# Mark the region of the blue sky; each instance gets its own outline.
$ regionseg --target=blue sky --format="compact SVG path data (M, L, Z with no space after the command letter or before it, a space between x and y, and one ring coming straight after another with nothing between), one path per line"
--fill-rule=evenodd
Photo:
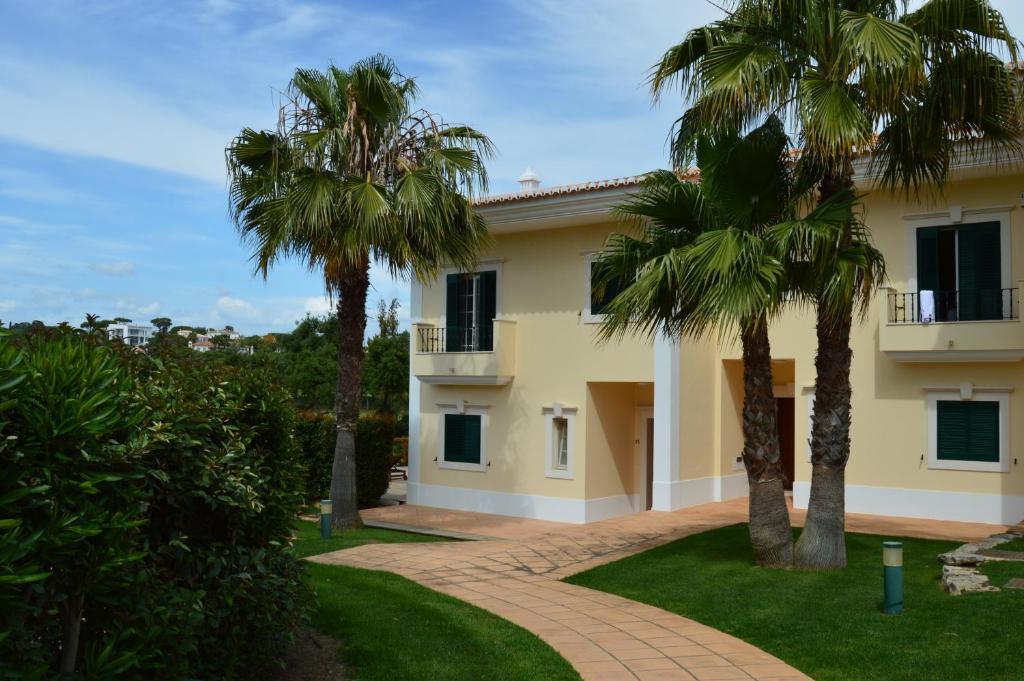
M468 123L491 135L499 152L489 167L493 192L513 190L516 177L530 164L546 185L630 175L665 165L665 136L682 103L672 97L653 108L643 84L646 69L690 28L718 17L719 11L701 0L544 0L476 2L273 2L269 0L62 0L7 0L0 28L0 320L81 321L86 312L144 320L166 315L179 324L232 325L246 333L289 330L303 314L327 309L320 278L291 263L276 267L267 281L256 277L228 217L223 147L241 127L269 127L275 122L275 92L284 88L295 67L345 66L375 52L387 53L421 85L421 104L451 121ZM380 298L407 298L408 286L374 270L370 306ZM1014 0L997 2L1017 32L1024 28L1024 9Z

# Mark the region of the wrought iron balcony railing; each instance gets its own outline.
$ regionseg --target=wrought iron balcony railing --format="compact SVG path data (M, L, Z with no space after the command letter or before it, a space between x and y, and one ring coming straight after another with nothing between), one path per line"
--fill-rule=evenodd
M494 333L493 324L489 324L480 326L458 327L453 326L445 327L418 327L417 332L417 353L490 352L494 350Z
M1019 289L1015 288L942 291L924 292L889 292L888 297L888 323L893 324L908 324L940 322L1003 320L1014 320L1019 318Z

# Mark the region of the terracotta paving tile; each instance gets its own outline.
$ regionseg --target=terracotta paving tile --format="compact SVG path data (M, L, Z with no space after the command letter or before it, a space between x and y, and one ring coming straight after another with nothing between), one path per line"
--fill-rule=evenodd
M688 670L699 681L731 681L741 679L752 679L749 675L741 669L732 666L726 667L710 667Z
M645 670L636 672L637 678L641 681L695 681L695 677L691 674L682 669L676 668L677 669Z
M309 558L314 562L393 572L502 616L540 636L562 654L586 680L703 681L754 679L761 681L808 680L807 676L759 649L729 635L670 612L613 595L558 581L565 577L686 536L747 520L747 499L739 499L669 512L644 512L582 526L409 505L392 506L361 511L364 519L473 536L481 540L424 543L370 544ZM849 531L940 539L975 540L1005 529L1000 526L846 514ZM790 510L794 525L802 525L805 512Z
M668 670L681 669L675 662L668 658L650 658L642 659L630 660L626 662L626 666L635 672L643 671L662 670Z

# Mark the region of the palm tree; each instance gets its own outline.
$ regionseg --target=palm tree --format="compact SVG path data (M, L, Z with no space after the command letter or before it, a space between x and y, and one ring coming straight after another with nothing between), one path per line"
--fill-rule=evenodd
M1019 153L1020 104L1011 75L993 50L1017 60L1017 44L1000 15L984 0L930 0L912 12L899 0L735 0L722 20L691 31L682 42L668 50L652 72L651 85L655 98L677 84L692 103L676 124L674 147L676 156L683 156L693 136L757 123L768 115L781 115L796 132L802 149L796 171L800 184L816 187L820 203L853 188L855 159L870 153L870 171L883 187L910 195L942 187L953 163L963 157L995 152ZM806 524L795 551L798 567L835 568L845 566L844 519L844 472L850 453L850 333L855 309L865 306L881 274L879 259L847 256L871 254L855 242L861 235L852 220L825 261L848 265L844 273L816 267L825 276L807 289L817 309L815 412L812 428L812 486ZM823 245L808 249L821 254Z
M98 315L90 313L86 313L84 321L79 327L90 333L97 331L100 327L100 319Z
M756 561L762 566L790 567L793 542L785 496L767 325L784 304L793 269L772 230L785 230L786 234L809 230L834 231L849 217L852 197L848 195L824 204L802 220L795 219L798 198L789 160L789 144L780 121L773 117L741 139L735 132L695 140L694 152L702 176L699 184L667 170L649 174L641 191L616 209L618 213L638 225L641 235L612 234L599 258L598 285L616 280L633 282L613 299L601 332L605 338L636 332L647 335L700 337L715 331L724 337L739 335L744 360L743 459L749 482L750 538Z
M487 187L483 159L493 153L489 138L469 127L445 124L437 115L414 107L417 90L414 80L403 76L390 58L380 55L358 62L347 70L332 66L324 71L297 69L288 88L276 131L243 129L227 148L231 204L235 222L244 240L252 246L255 269L265 277L278 259L292 255L323 275L327 291L336 301L339 342L335 398L337 435L332 474L333 525L338 528L359 525L355 485L355 429L358 421L370 262L379 261L393 276L429 278L447 263L470 266L487 237L485 222L474 212L468 197Z

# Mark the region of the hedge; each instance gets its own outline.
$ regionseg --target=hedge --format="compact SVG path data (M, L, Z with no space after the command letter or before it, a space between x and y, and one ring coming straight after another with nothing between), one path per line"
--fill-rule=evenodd
M303 502L301 466L292 437L294 417L290 396L262 370L206 363L198 353L168 347L148 354L134 353L67 330L30 337L19 350L0 337L0 535L0 678L40 679L57 677L61 670L87 678L248 679L268 674L285 649L310 600L302 584L300 563L290 552L293 521Z
M396 427L396 421L390 415L370 413L361 415L357 425L356 440L356 471L358 504L360 508L369 508L377 505L381 496L386 492L390 482L389 473L393 456ZM297 448L300 452L305 478L305 498L307 502L314 502L329 496L332 466L336 439L335 420L332 415L320 412L300 412L296 418L295 439Z

